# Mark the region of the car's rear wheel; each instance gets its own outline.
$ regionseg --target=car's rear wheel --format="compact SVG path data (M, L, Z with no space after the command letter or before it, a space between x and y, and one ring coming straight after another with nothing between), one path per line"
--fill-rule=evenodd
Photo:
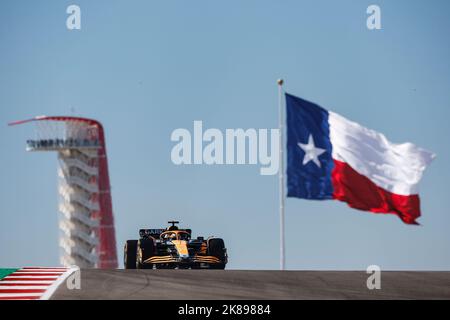
M213 256L217 258L222 262L220 263L215 263L209 264L210 269L225 269L226 259L226 252L225 245L223 239L219 238L213 238L208 240L207 245L207 249L208 255Z
M136 260L137 268L140 269L151 269L153 268L153 264L148 263L144 263L146 260L153 256L155 251L153 239L140 239L137 244L137 255Z
M127 240L124 247L124 268L127 269L136 269L136 261L137 245L138 241L136 240Z

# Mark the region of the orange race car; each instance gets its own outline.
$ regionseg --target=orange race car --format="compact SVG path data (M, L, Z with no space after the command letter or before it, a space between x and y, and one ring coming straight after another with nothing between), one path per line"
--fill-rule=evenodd
M198 269L202 268L217 269L224 269L228 261L227 251L223 239L220 238L210 237L205 240L204 237L191 238L192 229L179 229L176 225L179 221L169 221L170 226L165 229L143 229L139 230L140 240L127 240L124 249L124 265L125 269L173 269L177 268L182 269Z

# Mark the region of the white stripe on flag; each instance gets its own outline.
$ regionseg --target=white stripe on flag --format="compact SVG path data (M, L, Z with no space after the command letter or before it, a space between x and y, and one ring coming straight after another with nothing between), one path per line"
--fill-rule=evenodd
M418 147L411 143L396 144L391 142L382 134L376 131L364 127L355 122L351 121L340 115L330 111L329 113L330 137L332 148L332 159L344 162L360 174L365 176L378 186L390 192L400 195L412 195L418 193L418 184L427 165L429 165L435 156L433 153Z

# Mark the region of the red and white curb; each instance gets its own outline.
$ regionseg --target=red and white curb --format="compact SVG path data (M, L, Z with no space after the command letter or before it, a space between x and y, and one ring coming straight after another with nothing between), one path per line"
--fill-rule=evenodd
M79 270L75 265L74 267L24 267L12 273L0 280L0 300L48 300L56 290L71 274Z

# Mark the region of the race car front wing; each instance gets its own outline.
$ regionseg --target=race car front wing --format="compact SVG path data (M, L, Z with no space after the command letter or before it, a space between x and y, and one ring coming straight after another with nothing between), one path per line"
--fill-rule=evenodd
M154 264L177 263L207 263L211 264L220 263L224 263L219 258L212 256L208 256L196 255L193 257L186 258L182 258L174 256L168 255L164 255L166 256L155 256L151 257L144 261L144 263Z

